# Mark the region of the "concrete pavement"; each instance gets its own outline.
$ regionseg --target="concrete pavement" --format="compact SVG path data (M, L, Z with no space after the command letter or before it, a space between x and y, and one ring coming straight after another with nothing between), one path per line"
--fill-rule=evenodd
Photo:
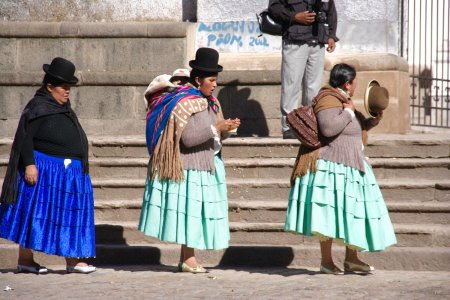
M148 265L146 266L134 266L102 267L96 272L88 275L80 274L66 274L63 266L53 266L50 273L46 275L17 274L11 269L0 270L0 299L177 299L181 298L188 299L333 299L450 299L450 272L379 271L365 276L352 274L337 276L320 274L317 269L305 268L243 268L213 269L207 274L177 273L174 266Z

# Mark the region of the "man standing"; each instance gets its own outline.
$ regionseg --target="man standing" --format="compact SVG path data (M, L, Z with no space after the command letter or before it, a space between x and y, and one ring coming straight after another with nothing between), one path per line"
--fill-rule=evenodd
M309 105L322 86L325 55L325 45L328 45L326 49L330 53L334 51L338 38L336 37L337 15L333 0L269 0L269 12L275 20L283 25L282 59L281 78L282 86L280 106L282 117L282 123L283 139L289 139L296 138L288 126L286 120L287 114L297 107L300 98L302 105Z

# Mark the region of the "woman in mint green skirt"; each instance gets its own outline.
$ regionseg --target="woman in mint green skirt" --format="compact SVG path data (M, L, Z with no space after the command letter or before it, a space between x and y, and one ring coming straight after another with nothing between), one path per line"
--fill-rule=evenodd
M228 218L228 207L224 165L220 157L221 141L229 135L228 131L235 129L240 125L239 119L231 120L224 120L218 100L212 95L217 85L218 73L222 71L222 66L218 65L219 54L215 49L201 48L196 51L196 59L189 62L192 69L190 76L190 84L181 86L173 85L163 74L152 81L145 94L148 105L146 136L148 150L150 155L149 168L140 219L139 228L144 234L158 238L163 241L181 244L179 272L203 273L207 271L196 261L194 249L226 249L230 238Z
M355 109L351 99L357 84L355 69L347 64L336 64L331 71L329 84L320 90L313 104L320 132L321 148L314 150L301 146L291 178L292 186L290 192L285 227L285 231L293 231L308 236L316 236L320 239L321 257L320 272L330 274L344 274L344 272L334 264L331 251L333 238L346 245L344 267L345 272L373 272L373 267L358 258L358 251L380 251L396 243L395 235L382 194L364 154L364 147L367 141L367 131L377 125L382 117L382 110L374 117L366 118Z

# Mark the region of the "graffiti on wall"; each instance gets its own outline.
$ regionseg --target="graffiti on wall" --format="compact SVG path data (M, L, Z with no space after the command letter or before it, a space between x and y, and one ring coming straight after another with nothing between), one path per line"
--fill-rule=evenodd
M281 38L276 36L266 35L268 34L261 35L257 21L229 21L227 22L213 22L209 23L201 22L197 25L197 47L211 47L223 52L278 52L281 48Z

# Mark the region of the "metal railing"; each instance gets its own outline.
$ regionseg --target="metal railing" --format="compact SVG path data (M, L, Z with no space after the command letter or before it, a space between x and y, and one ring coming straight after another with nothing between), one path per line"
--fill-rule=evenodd
M406 48L402 43L402 53L407 59L410 66L410 93L411 125L450 128L450 41L449 0L402 0L402 21L404 28L408 28L407 32L403 31L407 37L404 41Z

